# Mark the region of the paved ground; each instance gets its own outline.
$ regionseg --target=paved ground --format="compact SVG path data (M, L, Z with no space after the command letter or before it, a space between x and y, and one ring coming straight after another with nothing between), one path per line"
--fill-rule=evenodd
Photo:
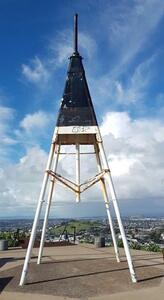
M45 248L44 253L43 261L41 265L36 265L36 257L38 249L33 249L33 257L29 269L26 286L22 287L18 286L19 281L25 254L25 250L21 249L16 249L0 252L0 288L1 292L0 297L1 300L37 299L41 300L60 299L134 299L150 299L157 300L163 298L164 278L164 265L162 255L154 253L150 253L141 251L132 251L133 260L136 270L138 280L138 284L132 284L130 279L128 267L123 252L121 248L121 263L117 263L114 257L112 248L101 248L97 249L92 245L83 245L49 248Z

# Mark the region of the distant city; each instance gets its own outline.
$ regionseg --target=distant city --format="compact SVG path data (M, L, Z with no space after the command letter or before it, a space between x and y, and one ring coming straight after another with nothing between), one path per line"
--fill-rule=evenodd
M59 241L66 240L70 242L81 243L94 243L95 237L100 236L104 236L105 240L106 246L112 246L112 241L110 231L107 218L102 217L92 218L70 219L49 219L46 235L46 242L51 243ZM141 250L156 251L160 251L164 246L164 218L152 218L137 216L132 216L130 217L124 217L123 222L126 234L129 244L131 248ZM28 239L30 235L33 221L32 219L7 219L3 218L5 219L0 219L0 239L8 239L9 243L9 246L18 246L18 240L23 238ZM114 219L114 226L117 239L118 246L121 247L123 246L121 237L118 225L116 219ZM42 229L43 220L40 220L38 226L37 235L37 239L40 240L41 233Z

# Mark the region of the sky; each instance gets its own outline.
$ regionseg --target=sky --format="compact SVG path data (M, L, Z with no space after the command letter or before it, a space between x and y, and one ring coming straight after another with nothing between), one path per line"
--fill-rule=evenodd
M0 156L0 217L32 217L35 211L53 132L64 87L69 58L73 51L73 17L75 13L79 13L79 51L83 58L83 62L92 99L103 138L107 156L122 214L129 215L164 216L164 75L164 2L160 0L97 0L73 1L65 0L61 1L45 0L36 1L30 0L0 0ZM80 217L105 216L105 210L98 184L83 195L81 204L75 204L75 196L60 186L56 186L51 211L51 217ZM74 174L73 161L69 156L63 156L59 163L59 171L66 177L73 178ZM82 178L89 178L97 172L94 158L87 158L82 160Z

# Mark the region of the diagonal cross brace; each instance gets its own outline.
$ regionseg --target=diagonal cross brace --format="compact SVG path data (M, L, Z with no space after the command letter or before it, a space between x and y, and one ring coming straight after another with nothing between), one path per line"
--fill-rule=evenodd
M109 168L108 170L103 170L99 173L97 174L93 177L89 179L80 185L80 191L83 192L103 178L106 173L109 172Z
M53 177L61 183L73 191L73 192L78 193L78 192L81 193L83 192L95 184L104 177L104 176L108 171L109 173L109 169L105 169L103 170L97 174L93 177L89 179L83 183L79 185L71 181L57 173L50 170L46 171Z
M70 189L75 192L77 192L77 185L73 182L64 177L57 173L52 171L53 170L48 170L47 172L53 177L61 183Z

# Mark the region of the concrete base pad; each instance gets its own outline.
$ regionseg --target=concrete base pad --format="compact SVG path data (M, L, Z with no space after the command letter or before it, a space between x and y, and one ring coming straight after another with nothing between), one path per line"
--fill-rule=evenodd
M74 298L79 298L86 299L90 297L101 295L107 295L129 291L132 291L155 286L159 286L164 273L158 266L158 264L152 265L144 264L137 261L135 263L136 273L139 280L138 284L131 283L128 266L126 262L117 263L116 261L105 257L106 258L90 258L92 259L81 258L69 260L45 261L40 265L32 262L30 265L26 284L23 288L18 286L22 269L22 266L17 266L9 270L2 271L0 274L1 290L12 292L31 293L60 296Z

